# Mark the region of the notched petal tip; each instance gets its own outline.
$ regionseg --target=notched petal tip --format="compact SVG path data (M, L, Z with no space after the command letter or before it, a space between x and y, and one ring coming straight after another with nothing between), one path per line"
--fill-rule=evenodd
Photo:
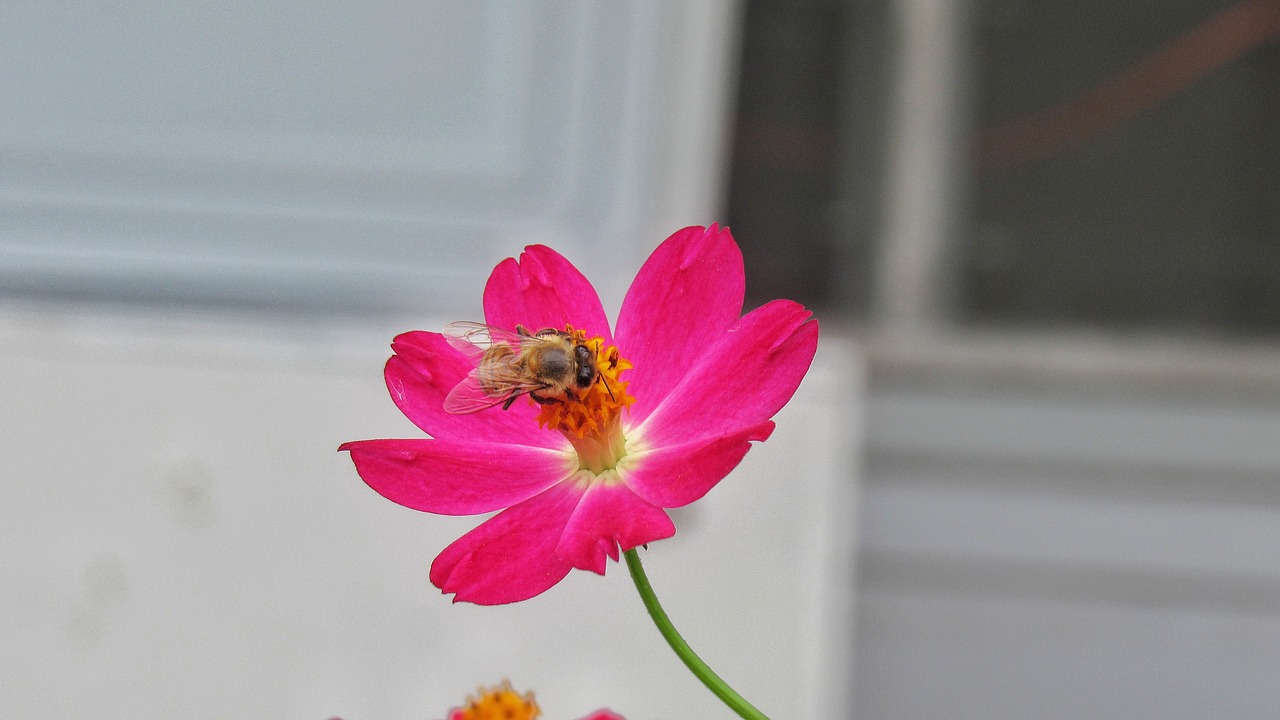
M563 452L527 446L477 441L431 439L421 438L356 441L345 444L359 475L371 488L387 499L411 509L443 515L466 515L489 512L517 504L537 495L566 477L572 469Z
M555 548L556 555L576 568L591 571L601 575L605 574L608 559L618 560L622 552L647 543L673 536L677 530L664 509L647 502L621 482L607 483L600 482L589 487L568 522Z
M550 268L557 262L569 263L561 254L547 246L539 244L527 245L518 260L526 280L526 287L535 280L541 285L549 285L553 280Z
M765 351L771 355L775 355L790 344L797 341L812 344L815 350L819 332L819 322L812 312L804 306L791 300L779 299L765 304L753 312L773 315L773 331L761 334L761 340L772 340ZM736 326L729 332L737 332L741 326Z
M682 507L702 498L738 465L750 449L751 443L767 440L776 426L773 421L767 420L758 424L724 436L694 440L684 444L672 444L649 451L633 459L630 465L620 469L620 475L631 490L642 499L655 506L666 508Z
M452 346L448 338L440 333L424 331L415 331L398 336L392 345L395 354L387 361L384 370L384 379L392 400L405 416L427 435L436 438L474 440L482 439L500 443L513 443L544 447L564 447L562 439L541 431L531 419L537 413L533 408L520 404L502 412L480 412L463 415L449 413L444 408L444 400L474 368L474 362Z
M446 593L455 594L455 600L484 605L506 604L529 599L545 592L565 577L573 567L555 555L554 548L581 494L580 490L567 483L561 483L535 497L503 510L446 547L432 563L429 576L432 583Z
M692 440L731 434L769 419L790 401L810 367L816 351L818 326L807 309L791 301L778 299L746 314L707 351L700 355L698 363L687 368L676 387L661 405L643 420L639 430L651 447L686 444Z
M694 226L676 232L660 244L645 262L627 292L618 319L616 337L618 346L635 366L629 375L637 402L630 410L634 419L641 422L678 384L686 369L681 362L672 362L672 358L683 359L699 357L737 322L742 312L745 289L745 277L741 252L727 229L713 225L709 228Z
M560 254L551 248L543 245L529 245L518 259L508 258L496 266L485 286L483 304L486 322L491 325L513 331L518 324L537 329L547 327L562 328L566 325L587 329L590 333L611 339L612 335L602 305L594 288L582 273Z

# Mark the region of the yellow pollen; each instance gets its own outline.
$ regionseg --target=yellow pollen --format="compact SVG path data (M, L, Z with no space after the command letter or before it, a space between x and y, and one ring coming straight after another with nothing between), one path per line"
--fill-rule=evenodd
M531 691L523 696L517 694L505 680L500 686L487 690L480 688L478 698L468 698L467 706L453 711L450 716L450 720L533 720L541 714Z
M559 430L569 436L580 439L590 435L601 435L610 429L618 418L623 408L635 402L635 398L626 393L628 382L619 379L620 374L634 366L621 356L617 346L606 346L602 337L586 338L585 332L566 325L566 330L573 338L574 344L584 344L593 351L598 376L588 389L571 388L560 401L542 404L537 423L543 428Z

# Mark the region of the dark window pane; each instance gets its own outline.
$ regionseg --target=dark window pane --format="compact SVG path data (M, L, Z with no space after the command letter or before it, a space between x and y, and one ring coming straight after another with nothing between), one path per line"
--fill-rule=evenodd
M830 304L836 269L832 215L837 139L837 92L840 79L845 10L838 4L809 0L793 2L750 0L746 3L738 101L727 219L744 251L751 302L758 302L780 297L792 298L815 308Z
M970 322L1261 333L1280 333L1280 41L1280 13L1275 3L1184 0L1119 4L1097 0L1052 4L981 0L975 18L975 113L980 135L970 196L971 219L959 255L960 317Z

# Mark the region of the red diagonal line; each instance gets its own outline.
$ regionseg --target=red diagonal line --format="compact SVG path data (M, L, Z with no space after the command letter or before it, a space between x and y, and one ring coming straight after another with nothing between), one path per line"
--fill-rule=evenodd
M1251 49L1280 35L1280 0L1245 0L1226 9L1177 37L1089 91L1062 103L987 130L978 136L978 155L980 168L985 170L1005 168L1044 158L1099 135L1158 105L1218 68L1239 57Z

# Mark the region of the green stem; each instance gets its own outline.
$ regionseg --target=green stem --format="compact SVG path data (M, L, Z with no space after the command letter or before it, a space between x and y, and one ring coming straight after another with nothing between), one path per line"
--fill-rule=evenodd
M659 631L670 646L695 676L710 690L741 717L750 720L769 720L766 716L748 702L729 686L697 656L674 627L655 595L642 566L637 550L633 548L624 553L628 568L645 606Z

